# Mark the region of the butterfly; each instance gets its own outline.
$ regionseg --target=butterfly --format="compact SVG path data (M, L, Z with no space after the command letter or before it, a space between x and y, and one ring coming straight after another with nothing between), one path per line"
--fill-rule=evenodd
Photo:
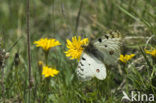
M100 80L104 80L105 79L107 74L106 71L106 67L110 65L116 65L117 63L117 61L120 55L120 53L121 37L120 33L116 32L110 32L112 33L103 34L105 35L89 43L87 47L86 46L83 52L77 67L76 72L79 78L84 81L90 80L95 77Z

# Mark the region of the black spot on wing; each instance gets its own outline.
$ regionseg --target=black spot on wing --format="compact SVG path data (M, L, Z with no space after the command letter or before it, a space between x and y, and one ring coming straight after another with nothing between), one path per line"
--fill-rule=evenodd
M78 70L79 68L82 72L83 71L85 70L80 67L82 66L78 66Z
M82 59L82 60L86 60L83 56Z
M105 35L105 38L108 39L109 39L109 36Z
M84 69L80 68L81 71L84 71Z
M83 76L83 74L78 71L77 72L78 76Z
M102 40L100 37L98 40L101 44Z
M112 51L109 51L110 56L111 55L115 54L114 53L113 49Z
M82 75L83 69L82 70L80 66L79 65L77 72L76 70L77 74L82 76L83 74Z
M96 69L96 72L99 73L100 71L100 69Z
M83 62L80 62L81 66L85 66L81 63Z

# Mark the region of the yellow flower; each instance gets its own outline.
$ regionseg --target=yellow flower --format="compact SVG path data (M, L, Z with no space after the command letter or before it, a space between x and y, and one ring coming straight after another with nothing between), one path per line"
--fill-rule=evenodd
M145 51L146 53L151 55L156 58L156 49L152 50L150 50L150 51L145 49Z
M43 66L44 63L42 61L38 61L38 65L41 66Z
M39 39L41 40L35 41L34 40L34 44L36 44L36 47L42 47L43 49L43 50L47 51L51 48L56 46L61 45L60 42L55 39L51 38L52 39L44 38Z
M49 77L49 76L53 77L59 73L59 71L53 68L49 68L48 66L43 66L42 75L46 76L44 77Z
M120 55L120 61L124 63L126 63L136 55L134 54L129 54L131 55L127 55L123 56L125 55Z
M72 36L72 41L68 40L67 41L66 39L67 43L66 45L68 49L69 50L65 51L67 57L72 57L69 59L78 59L79 60L82 53L84 49L82 46L84 46L88 45L88 41L89 43L88 38L85 38L81 40L81 39L80 35L77 39L76 36L74 36L73 38Z

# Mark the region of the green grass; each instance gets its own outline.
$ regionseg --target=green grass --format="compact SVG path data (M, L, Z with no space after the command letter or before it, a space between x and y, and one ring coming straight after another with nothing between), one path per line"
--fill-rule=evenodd
M138 47L144 48L147 40L142 40L136 39L135 43L130 40L126 41L128 48L123 50L127 53L135 53L136 57L124 68L120 63L118 68L111 68L107 70L108 77L102 81L95 79L85 82L79 81L75 73L75 70L77 65L77 61L71 60L65 56L64 52L66 49L65 43L67 38L70 39L75 35L80 35L83 37L89 37L93 34L97 34L102 35L102 32L112 30L118 30L125 37L129 36L134 37L142 36L143 37L149 37L156 34L156 0L83 0L83 5L80 17L77 33L75 31L77 14L79 10L80 4L80 0L30 0L30 24L31 46L32 79L31 96L31 103L120 103L122 96L122 89L128 93L132 90L141 90L145 93L153 93L156 97L156 66L151 56L144 54ZM0 40L2 37L0 49L4 49L9 50L10 56L5 62L4 75L3 81L2 79L3 69L0 73L1 80L0 93L0 102L13 103L17 102L28 103L28 66L26 32L26 0L0 0ZM50 84L48 91L46 83L46 79L42 81L40 72L41 68L37 65L39 60L45 61L44 58L44 54L41 48L36 48L33 42L43 37L53 37L60 41L62 45L52 49L49 54L48 65L51 66L55 66L61 73L53 78L50 78L49 84ZM128 66L140 57L143 57L142 62L137 62L137 65ZM148 47L156 47L156 43L153 38L148 44ZM124 79L125 79L124 85L118 90L117 90ZM137 67L144 66L144 69L139 71ZM17 40L17 45L13 46L16 42ZM137 28L136 25L140 25ZM4 90L2 87L3 84Z

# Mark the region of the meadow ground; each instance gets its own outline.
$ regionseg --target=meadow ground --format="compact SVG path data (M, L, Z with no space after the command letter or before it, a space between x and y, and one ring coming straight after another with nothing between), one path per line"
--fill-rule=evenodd
M30 0L30 34L31 44L30 42L31 50L31 66L32 70L31 75L31 86L29 86L28 58L27 53L26 17L26 0L1 0L0 3L0 66L0 103L29 103L27 102L36 103L121 103L121 99L123 96L122 91L125 91L129 95L132 90L137 90L147 94L153 94L156 101L156 54L154 51L149 53L144 51L145 47L147 50L156 48L156 1L154 0ZM83 82L78 79L75 72L78 61L76 60L71 60L63 53L67 50L66 43L66 39L71 40L73 36L90 37L94 35L102 36L104 32L110 31L111 30L118 30L125 39L125 45L123 50L125 54L135 54L135 57L133 58L125 64L120 62L116 68L107 68L107 79L100 81L95 78L89 81ZM59 41L60 41L61 45L53 48L49 51L48 60L45 60L45 56L42 48L37 48L33 42L45 37L54 38ZM40 61L42 61L49 66L58 69L59 73L53 77L45 78L42 74L42 67ZM9 54L2 53L4 48ZM30 98L29 95L29 89L30 91Z

